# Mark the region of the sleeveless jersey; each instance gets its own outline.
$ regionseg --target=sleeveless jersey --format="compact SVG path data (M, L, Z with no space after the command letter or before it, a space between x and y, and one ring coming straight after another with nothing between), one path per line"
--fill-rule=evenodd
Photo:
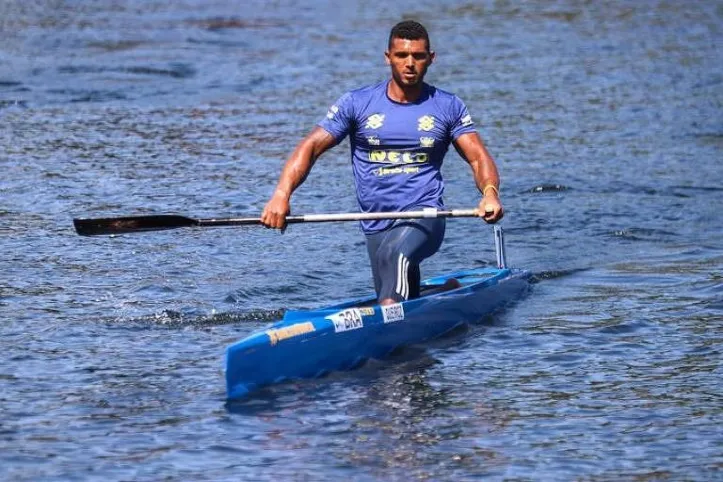
M464 133L475 132L474 124L465 105L457 96L426 84L419 99L413 103L398 103L388 98L387 89L390 79L377 84L346 93L330 108L326 116L318 125L334 137L337 144L349 134L353 170L358 202L362 212L405 211L426 207L443 208L443 197L444 186L440 170L445 155L451 142ZM393 220L362 221L362 230L368 234L387 229Z

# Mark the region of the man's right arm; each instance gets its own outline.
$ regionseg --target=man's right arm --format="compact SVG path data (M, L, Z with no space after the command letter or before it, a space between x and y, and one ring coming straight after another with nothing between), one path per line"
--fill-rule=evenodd
M271 198L267 203L261 215L261 221L266 227L282 229L286 226L286 217L290 211L290 198L295 189L303 183L318 157L336 144L335 138L327 131L317 126L299 143L286 162L281 174L276 188Z

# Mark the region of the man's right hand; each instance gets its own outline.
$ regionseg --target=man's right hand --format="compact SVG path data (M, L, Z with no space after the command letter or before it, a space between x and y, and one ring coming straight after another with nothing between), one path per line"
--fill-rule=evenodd
M278 189L267 203L261 215L261 223L268 228L272 228L284 230L286 227L286 217L290 212L290 207L289 196L285 193L279 190Z

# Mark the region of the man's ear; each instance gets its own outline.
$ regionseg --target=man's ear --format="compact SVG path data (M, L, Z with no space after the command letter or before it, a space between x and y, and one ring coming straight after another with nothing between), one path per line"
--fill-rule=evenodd
M389 51L385 51L384 56L385 54L385 63L388 65L392 64L391 63L390 59L390 55Z
M436 57L436 52L434 51L430 51L430 65L435 61Z

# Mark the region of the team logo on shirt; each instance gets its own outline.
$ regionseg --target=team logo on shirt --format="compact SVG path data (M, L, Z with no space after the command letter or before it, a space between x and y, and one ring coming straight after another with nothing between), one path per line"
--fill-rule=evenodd
M434 146L434 141L436 140L432 137L421 137L419 138L420 142L420 146L424 148L430 148Z
M381 143L380 139L376 136L367 136L367 143L368 141L369 145L373 145L377 146L381 144Z
M339 109L336 105L332 105L327 113L326 117L331 120L334 118L337 113L338 113Z
M365 128L370 129L377 129L382 127L385 118L385 114L373 114L367 118L366 125L365 123Z
M474 124L474 123L470 114L467 115L461 119L461 123L464 127L468 127Z
M427 132L432 130L435 125L435 118L430 115L426 115L418 118L418 130Z

